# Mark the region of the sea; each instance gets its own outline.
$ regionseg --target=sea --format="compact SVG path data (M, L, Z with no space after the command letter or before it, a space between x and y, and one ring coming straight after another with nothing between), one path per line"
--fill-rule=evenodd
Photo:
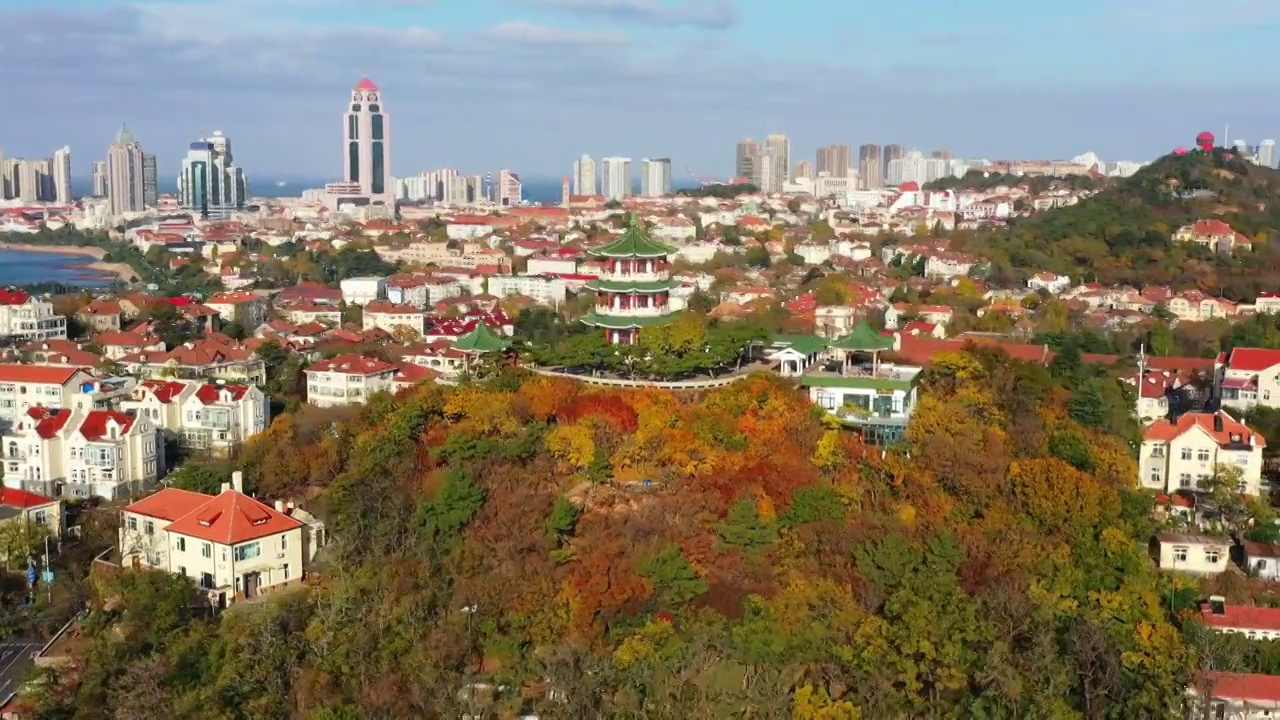
M56 253L19 251L0 248L0 287L26 286L41 283L55 283L71 287L94 288L111 286L117 279L115 275L91 269L89 265L95 260L91 257Z

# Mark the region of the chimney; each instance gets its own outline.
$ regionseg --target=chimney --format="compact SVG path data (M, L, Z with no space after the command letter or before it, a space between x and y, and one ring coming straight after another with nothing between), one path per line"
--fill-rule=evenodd
M1208 601L1211 615L1220 617L1225 616L1226 602L1223 596L1214 595L1209 597Z
M1213 427L1214 431L1219 433L1224 431L1224 423L1222 417L1220 413L1215 413L1214 418Z
M232 488L231 483L225 482L221 484L220 492L227 492Z
M232 473L231 483L232 487L237 493L244 493L243 480L243 472L237 470Z
M283 513L285 509L284 501L278 499L274 501L274 508L278 513Z

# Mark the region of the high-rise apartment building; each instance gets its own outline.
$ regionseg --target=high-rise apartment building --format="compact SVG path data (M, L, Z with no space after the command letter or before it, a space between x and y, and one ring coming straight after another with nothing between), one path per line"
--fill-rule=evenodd
M906 182L915 182L922 185L941 178L954 176L959 172L963 172L962 164L951 159L939 158L926 158L919 150L912 150L903 157L891 161L887 175L888 185L899 185Z
M363 78L352 90L348 109L343 115L343 174L341 182L325 186L325 203L332 210L345 205L376 205L395 208L395 187L391 172L391 127L389 117L385 111L378 86L368 78ZM483 198L483 186L479 195Z
M757 176L756 166L761 150L759 144L750 137L738 142L736 150L734 177L746 179L749 181Z
M113 144L109 147L107 158L108 192L108 213L114 217L128 213L140 212L145 208L144 199L144 154L141 146L123 124Z
M601 160L600 165L601 194L606 200L615 201L620 201L633 195L631 164L631 158L615 157L608 157Z
M154 154L144 153L142 164L143 186L143 202L145 208L153 208L157 206L158 198L158 187L157 162Z
M53 181L54 199L58 204L67 205L73 202L71 182L71 151L69 146L64 146L55 152L53 159Z
M949 150L934 150L931 154L931 159L950 160L955 158L954 152Z
M190 144L186 157L182 161L178 183L180 206L209 218L225 219L235 211L244 208L247 202L247 181L243 170L234 164L229 138L216 130L212 136Z
M906 158L906 149L902 146L893 144L884 146L882 151L883 169L883 177L888 178L888 173L889 165L892 161Z
M1271 139L1263 139L1258 147L1257 158L1258 164L1269 168L1276 168L1276 142Z
M107 197L107 163L104 161L97 161L93 163L92 172L91 193L93 197Z
M828 173L830 177L849 177L850 171L855 169L852 163L852 152L849 145L831 145L819 149L817 153L817 164L816 169L817 173Z
M597 185L596 162L588 155L583 154L579 159L574 161L572 179L573 195L582 196L593 196L597 194Z
M24 203L35 203L40 201L43 195L44 175L44 162L39 160L22 159L17 161L16 182L16 188L13 197Z
M519 175L507 169L501 169L498 175L497 204L502 207L516 207L522 202L522 184Z
M672 164L670 158L644 158L641 162L641 195L645 197L660 197L668 195L672 192Z
M864 144L859 149L859 168L860 185L861 189L877 189L883 186L884 169L880 146L872 144Z
M792 178L797 181L803 179L812 180L815 176L815 172L814 165L806 160L803 160L796 163L792 171Z
M770 166L769 181L767 186L760 189L766 192L779 192L784 184L790 180L791 160L789 138L784 134L772 134L765 137L764 152L769 158Z

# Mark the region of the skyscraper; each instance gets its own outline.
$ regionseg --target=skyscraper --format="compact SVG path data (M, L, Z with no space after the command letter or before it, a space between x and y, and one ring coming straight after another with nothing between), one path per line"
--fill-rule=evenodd
M671 194L672 189L672 167L670 158L644 158L641 162L641 195L645 197L660 197Z
M71 174L71 152L69 146L65 146L55 152L53 159L53 171L54 199L59 204L66 205L72 203Z
M389 118L383 109L378 87L368 78L364 78L353 88L349 112L345 113L343 177L344 182L359 186L361 195L370 204L394 205L393 186L391 172L391 131Z
M1274 168L1276 162L1275 141L1271 139L1263 139L1258 147L1257 160L1258 164L1270 168Z
M853 169L851 148L847 145L832 145L818 149L816 171L820 173L826 172L832 177L849 177L849 171Z
M107 163L104 161L95 161L92 167L92 174L91 193L93 197L105 197L107 194Z
M247 199L247 183L243 170L234 164L229 138L216 130L211 138L203 138L190 144L186 156L182 162L178 181L179 203L182 208L198 212L204 217L224 219L236 210L244 207Z
M597 192L596 162L588 155L583 154L579 159L574 161L572 179L573 195L584 196L594 196Z
M779 192L784 184L790 180L791 163L789 138L784 134L771 134L766 137L764 151L769 157L771 165L769 187L761 189L767 192Z
M601 193L607 201L620 201L633 195L631 164L631 158L615 157L608 157L601 160L600 166L601 172Z
M154 154L144 153L142 163L143 191L143 203L145 208L153 208L157 206L158 192L158 182L156 158Z
M884 166L881 157L881 147L873 144L864 144L859 149L859 166L860 185L862 189L877 189L883 186Z
M114 142L110 146L107 154L108 200L108 211L110 215L117 216L128 213L141 212L144 208L144 188L143 168L144 160L141 146L123 124Z
M757 175L756 165L760 151L760 145L750 137L738 142L736 150L734 178L743 178L749 181Z
M888 168L890 163L894 160L900 160L906 158L906 150L903 146L897 145L887 145L883 147L882 159L883 161L883 177L887 179L889 174Z
M500 169L498 176L498 183L497 204L502 207L516 207L522 202L522 184L519 175L507 169Z
M16 190L13 194L15 198L24 203L34 203L40 201L43 196L42 189L44 170L42 161L36 160L23 159L17 161L16 182Z

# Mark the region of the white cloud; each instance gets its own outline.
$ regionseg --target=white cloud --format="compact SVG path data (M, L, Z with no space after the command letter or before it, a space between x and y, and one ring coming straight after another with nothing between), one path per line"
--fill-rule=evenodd
M737 24L739 17L732 0L523 0L528 4L623 22L674 27L684 26L714 29L724 29Z
M492 37L504 41L521 43L563 45L624 45L628 40L623 34L612 32L586 31L560 29L523 21L512 21L499 24L487 32Z

